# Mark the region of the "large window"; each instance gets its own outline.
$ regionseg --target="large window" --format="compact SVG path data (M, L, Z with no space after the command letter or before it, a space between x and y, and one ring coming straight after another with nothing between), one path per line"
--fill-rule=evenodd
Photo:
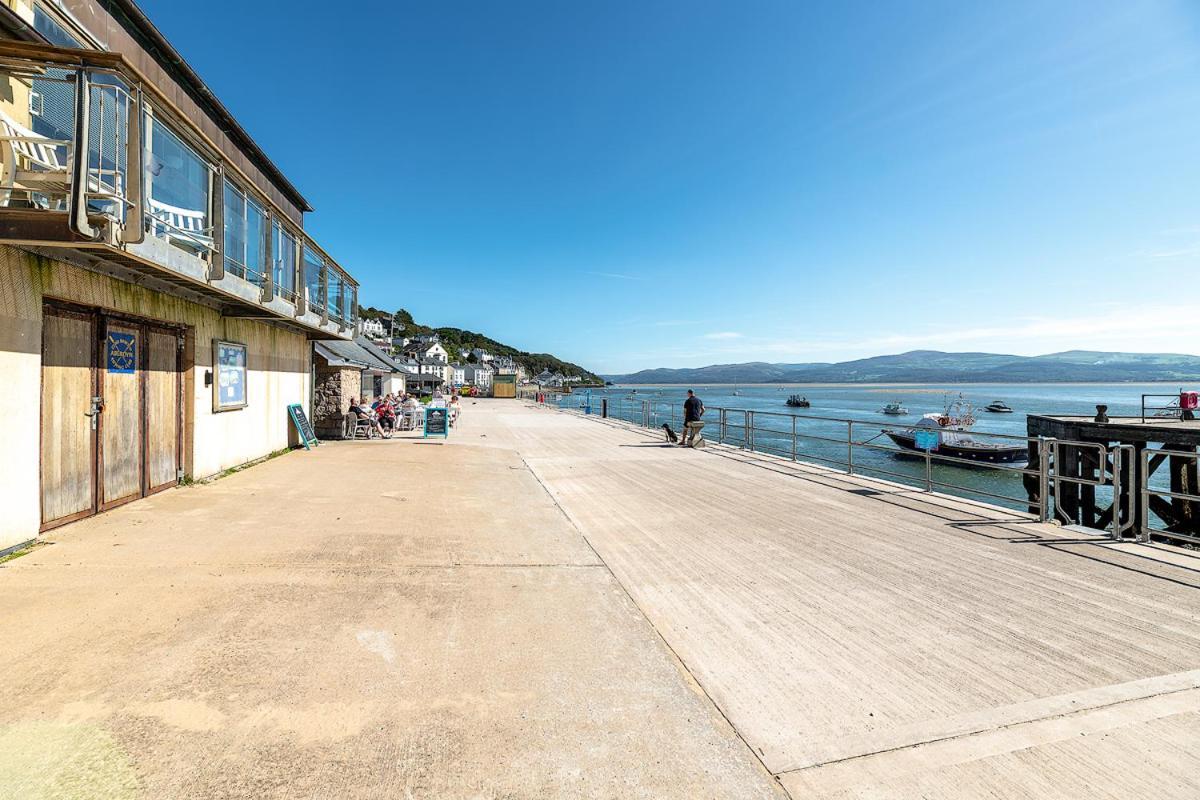
M305 245L303 252L304 285L308 295L309 310L317 313L321 311L323 259L313 250Z
M339 320L343 318L342 305L342 289L343 285L340 273L336 270L330 269L327 274L328 285L327 294L327 308L328 314L331 318Z
M295 270L297 250L297 239L276 219L273 223L273 250L274 270L273 274L276 291L287 299L294 301L296 296L296 279Z
M209 198L211 189L212 168L160 119L148 118L147 127L151 129L149 151L146 155L146 181L148 188L151 230L154 235L190 252L201 254L211 250L213 245Z
M226 271L253 283L261 285L265 274L267 239L267 221L265 211L233 183L227 181L225 185L224 232L225 266Z

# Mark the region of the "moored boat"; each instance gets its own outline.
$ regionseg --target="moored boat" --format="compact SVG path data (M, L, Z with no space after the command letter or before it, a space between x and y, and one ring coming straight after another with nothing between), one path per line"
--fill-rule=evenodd
M942 413L926 414L912 427L895 430L886 428L883 432L902 450L895 455L902 457L923 453L927 447L932 452L944 457L982 463L1007 464L1026 462L1028 458L1028 446L1007 441L990 441L977 439L968 432L976 421L970 405L961 396L953 402L948 404Z
M881 414L896 416L902 416L910 414L909 410L901 405L900 401L894 401L886 404L880 411Z
M986 411L994 413L1013 413L1013 409L1001 400L996 400L984 407Z
M807 408L811 408L811 403L804 397L793 394L785 401L785 405L790 407Z

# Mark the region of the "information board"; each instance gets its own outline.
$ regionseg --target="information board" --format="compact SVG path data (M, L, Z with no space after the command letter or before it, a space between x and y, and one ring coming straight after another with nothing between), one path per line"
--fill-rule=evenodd
M934 430L916 430L914 433L914 444L917 449L933 451L937 449L939 444L940 436L939 432Z
M449 428L449 409L444 407L429 407L425 409L423 437L427 438L431 436L440 436L448 438Z
M214 361L216 377L214 384L214 410L219 411L238 409L247 406L246 393L246 345L238 343L214 340Z
M289 415L306 450L311 449L310 445L318 445L319 443L310 422L307 417L303 408L300 404L289 404L288 409Z

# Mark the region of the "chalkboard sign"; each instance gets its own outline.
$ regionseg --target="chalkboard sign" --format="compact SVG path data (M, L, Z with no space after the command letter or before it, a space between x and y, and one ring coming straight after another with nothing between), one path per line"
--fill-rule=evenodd
M299 404L289 404L288 411L291 419L306 450L311 449L310 445L318 445L319 443L310 422L306 416L303 407Z
M449 409L444 407L429 407L425 409L424 420L424 430L423 434L425 438L432 436L442 436L448 438L449 426Z

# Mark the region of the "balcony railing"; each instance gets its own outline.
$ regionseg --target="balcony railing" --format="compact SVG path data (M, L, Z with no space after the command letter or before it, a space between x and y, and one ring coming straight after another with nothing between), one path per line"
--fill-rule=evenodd
M312 327L336 329L344 335L357 324L357 285L347 272L225 157L194 122L181 116L174 105L118 54L0 41L0 83L8 83L7 101L0 92L0 239L51 246L103 248L145 264L182 273L211 287Z

